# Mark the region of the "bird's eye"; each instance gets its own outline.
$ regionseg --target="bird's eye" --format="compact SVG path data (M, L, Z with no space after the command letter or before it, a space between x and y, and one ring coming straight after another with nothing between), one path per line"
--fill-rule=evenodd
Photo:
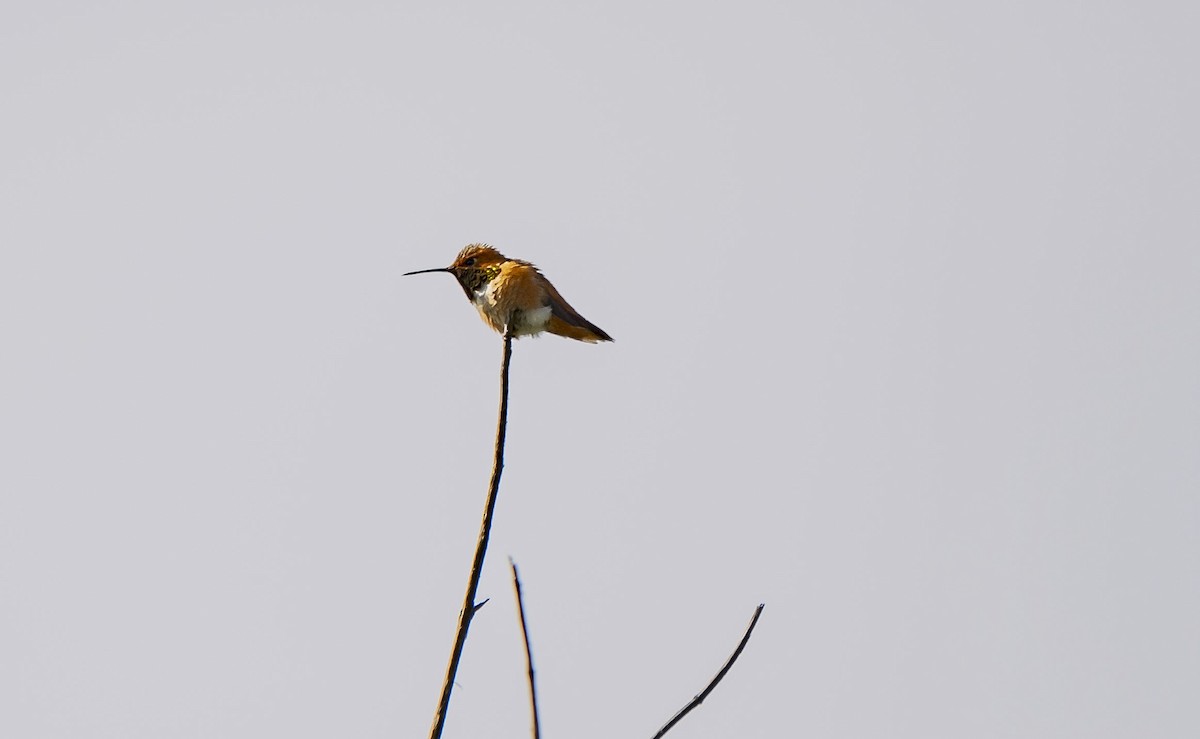
M470 257L464 261L464 265L467 266L473 266L475 262L476 261L474 257Z

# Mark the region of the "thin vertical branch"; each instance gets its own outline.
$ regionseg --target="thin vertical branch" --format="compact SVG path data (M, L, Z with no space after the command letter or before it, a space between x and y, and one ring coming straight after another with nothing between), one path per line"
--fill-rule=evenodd
M430 739L440 739L443 732L452 689L471 621L475 613L483 604L476 604L475 599L482 571L496 504L503 465L509 390L509 370L512 351L512 335L505 333L504 346L500 377L501 395L492 474L476 550L462 609L459 614L456 636L430 735Z
M512 570L516 597L525 648L532 717L532 739L540 739L540 726L532 655L522 596L522 590L515 561L510 557L509 559Z
M759 604L745 633L737 647L721 669L704 690L696 696L655 734L653 739L659 739L678 723L681 719L702 702L712 691L730 669L740 655L747 643L763 609L765 604Z

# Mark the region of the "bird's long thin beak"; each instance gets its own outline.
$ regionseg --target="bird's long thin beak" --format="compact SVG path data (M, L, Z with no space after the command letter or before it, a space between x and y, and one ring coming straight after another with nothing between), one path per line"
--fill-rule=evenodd
M449 268L437 268L431 269L421 270L405 273L401 276L406 276L425 273L440 272L448 272L453 274L453 271Z

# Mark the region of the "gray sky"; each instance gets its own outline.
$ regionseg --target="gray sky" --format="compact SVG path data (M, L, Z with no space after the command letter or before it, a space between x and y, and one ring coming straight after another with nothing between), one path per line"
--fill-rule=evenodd
M564 3L238 2L191 4L99 2L8 3L0 12L0 347L0 735L7 737L413 737L427 732L450 647L489 473L501 347L447 275L400 278L403 271L446 265L471 240L538 263L577 309L617 339L597 347L545 336L516 344L508 457L490 557L448 724L447 737L528 736L519 631L504 557L521 565L547 737L647 737L700 689L731 651L759 601L768 605L749 647L720 688L672 737L1192 737L1200 733L1200 218L1199 10L1189 3Z

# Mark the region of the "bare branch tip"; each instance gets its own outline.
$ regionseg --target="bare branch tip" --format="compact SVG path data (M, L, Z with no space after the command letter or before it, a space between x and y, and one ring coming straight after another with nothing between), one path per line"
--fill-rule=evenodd
M716 675L701 692L697 695L655 734L653 739L659 739L663 736L693 709L702 703L729 671L742 652L748 642L759 617L765 605L760 603L756 609L750 623L737 646L733 652Z

